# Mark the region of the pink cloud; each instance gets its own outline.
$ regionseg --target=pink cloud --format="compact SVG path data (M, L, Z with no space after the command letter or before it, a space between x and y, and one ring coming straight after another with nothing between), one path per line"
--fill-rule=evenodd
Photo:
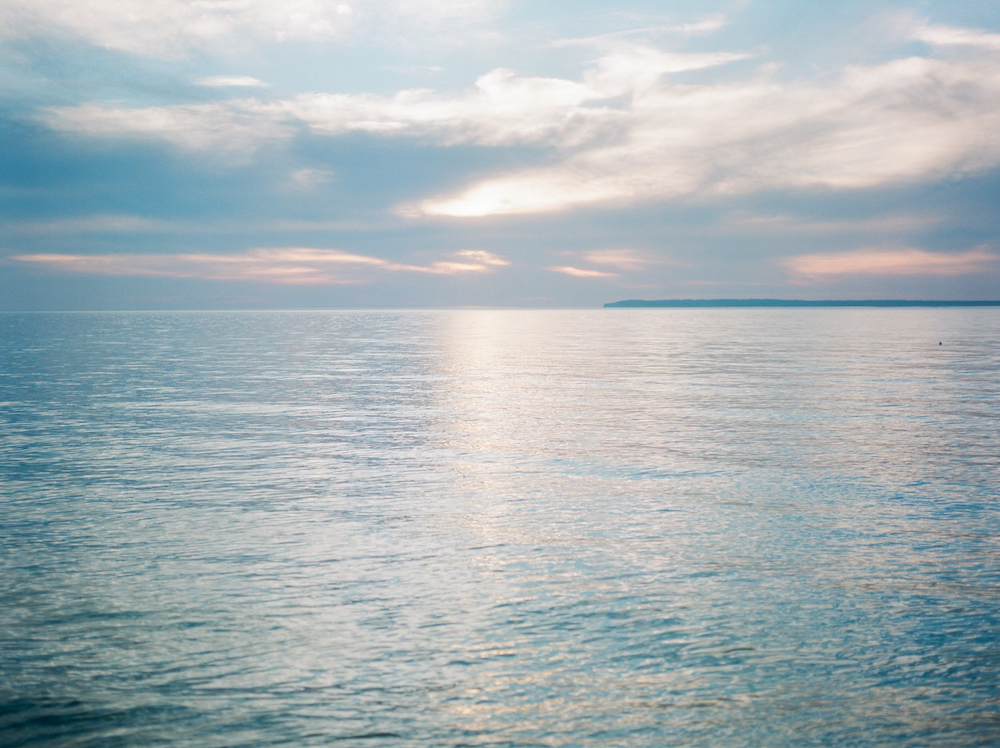
M495 255L481 250L465 250L452 254L458 260L440 261L425 266L396 263L381 258L350 253L339 250L298 247L284 248L256 249L233 254L190 253L168 254L115 254L95 255L73 254L30 254L14 256L12 260L64 272L100 275L165 277L262 282L286 285L323 285L364 283L370 271L411 272L445 275L487 272L510 263Z
M550 267L549 270L571 276L583 278L606 278L619 277L618 274L593 270L581 269L569 266L561 266L559 267Z
M785 259L782 264L796 275L812 278L840 275L900 276L954 276L985 272L997 267L1000 257L981 248L976 248L960 253L934 252L910 248L889 249L879 248L863 248L851 251L809 254Z

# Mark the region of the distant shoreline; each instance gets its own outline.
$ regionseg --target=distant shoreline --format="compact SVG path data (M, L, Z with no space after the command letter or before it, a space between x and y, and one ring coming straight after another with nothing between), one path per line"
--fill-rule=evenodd
M815 300L753 299L683 299L643 300L632 299L603 304L605 308L625 308L648 307L683 308L754 307L989 307L1000 306L1000 300L953 301L949 300Z

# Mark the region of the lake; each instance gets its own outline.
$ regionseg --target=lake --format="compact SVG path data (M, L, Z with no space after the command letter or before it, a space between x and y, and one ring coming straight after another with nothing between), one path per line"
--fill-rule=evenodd
M883 746L1000 745L1000 309L785 309L781 308L2 314L0 320L0 741L4 746Z

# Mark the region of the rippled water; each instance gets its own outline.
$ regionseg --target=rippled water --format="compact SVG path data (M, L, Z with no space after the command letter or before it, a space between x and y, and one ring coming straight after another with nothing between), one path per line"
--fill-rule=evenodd
M1000 309L651 310L64 314L0 315L0 744L71 746L362 746L625 746L998 745L1000 729Z

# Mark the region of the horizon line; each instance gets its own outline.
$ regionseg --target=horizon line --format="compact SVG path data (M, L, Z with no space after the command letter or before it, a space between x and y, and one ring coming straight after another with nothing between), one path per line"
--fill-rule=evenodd
M604 308L666 307L671 308L750 307L987 307L1000 306L1000 300L914 300L892 299L842 300L831 299L815 300L754 298L735 299L731 298L703 299L673 299L651 300L634 299L605 303Z

